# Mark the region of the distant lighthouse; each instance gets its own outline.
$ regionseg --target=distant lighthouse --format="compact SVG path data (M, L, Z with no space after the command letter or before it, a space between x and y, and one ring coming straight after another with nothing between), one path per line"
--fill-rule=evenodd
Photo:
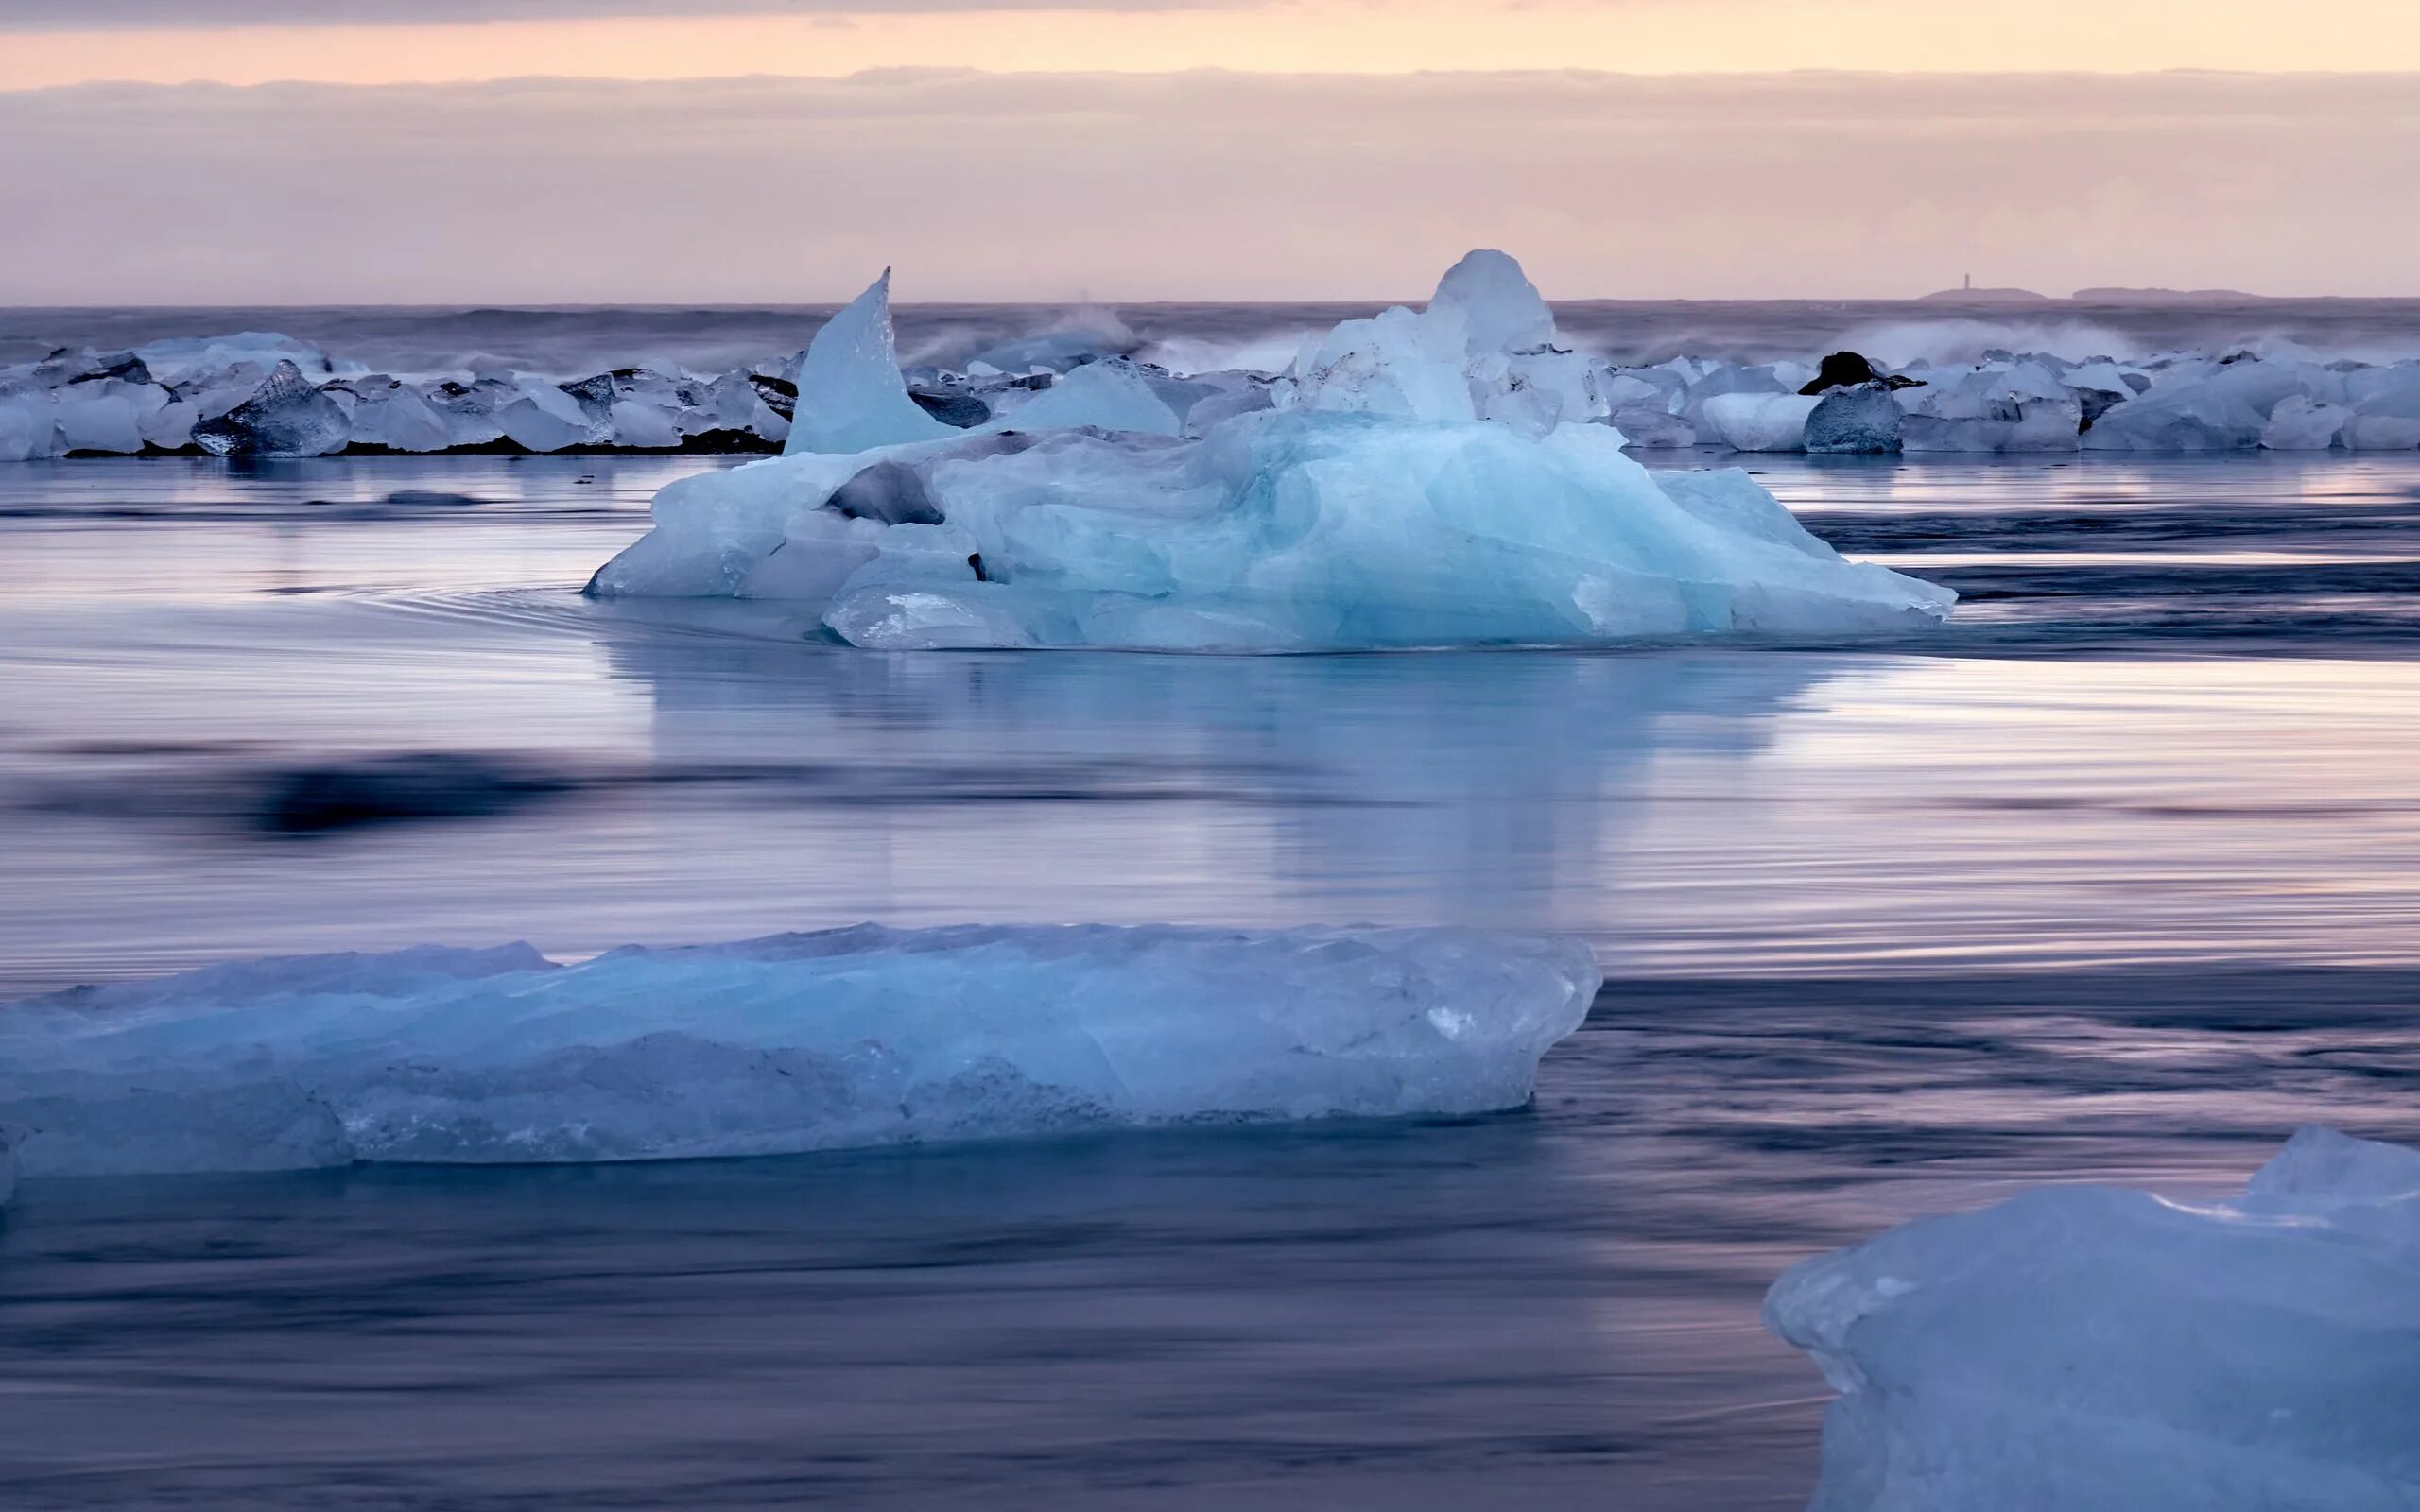
M1973 287L1972 275L1968 273L1963 276L1963 290L1970 293Z

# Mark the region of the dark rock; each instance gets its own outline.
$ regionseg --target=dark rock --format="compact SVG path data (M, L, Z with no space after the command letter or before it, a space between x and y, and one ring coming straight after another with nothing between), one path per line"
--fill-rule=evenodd
M1842 351L1829 354L1822 359L1817 377L1799 390L1801 396L1816 396L1836 388L1879 382L1893 389L1923 386L1920 381L1883 373L1859 353Z
M398 821L485 816L504 813L567 793L577 785L561 775L483 757L431 751L369 758L355 763L301 768L281 775L267 790L255 817L256 827L273 833L310 834Z
M1803 396L1819 395L1834 387L1852 387L1876 381L1879 376L1867 359L1860 354L1846 351L1830 353L1822 359L1817 376L1798 392Z
M747 380L769 409L786 421L794 419L798 390L795 383L776 376L750 373Z

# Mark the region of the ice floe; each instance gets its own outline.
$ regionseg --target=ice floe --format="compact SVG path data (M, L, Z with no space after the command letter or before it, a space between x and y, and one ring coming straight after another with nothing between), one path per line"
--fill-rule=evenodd
M969 432L849 452L814 450L675 482L656 497L652 531L598 571L590 588L597 595L786 599L848 644L882 649L1082 647L1230 652L1855 635L1938 623L1954 595L1875 565L1844 562L1741 472L1659 478L1625 455L1599 373L1555 342L1551 314L1510 257L1481 251L1449 271L1426 310L1392 309L1306 343L1288 373L1269 387L1173 379L1114 358L1086 366ZM860 391L825 393L833 407L856 413L896 398L900 376L884 364L821 365L825 329L803 369L845 370ZM1819 399L1784 396L1801 418Z
M1525 1103L1542 1055L1581 1024L1600 980L1589 950L1574 942L1424 929L1306 929L1267 934L1165 927L887 929L871 926L682 949L627 948L561 966L525 946L248 960L138 984L87 988L0 1007L0 1125L25 1130L17 1154L25 1177L300 1168L366 1161L550 1162L750 1155L1132 1125L1471 1113Z
M2420 1499L2420 1152L2315 1128L2301 1131L2236 1200L2201 1206L2093 1185L2039 1189L1975 1213L1910 1222L1856 1248L1801 1263L1773 1285L1765 1306L1770 1328L1815 1358L1841 1397L1828 1411L1815 1512L2131 1512L2151 1507L2404 1512Z

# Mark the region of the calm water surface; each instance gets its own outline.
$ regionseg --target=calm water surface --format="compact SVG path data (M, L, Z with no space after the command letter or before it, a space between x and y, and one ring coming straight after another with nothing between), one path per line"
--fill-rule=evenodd
M643 527L647 496L696 460L456 458L274 464L84 460L0 470L0 994L270 952L527 938L557 954L856 921L1444 922L1565 931L1591 939L1616 980L1522 1114L1447 1124L1126 1138L709 1165L35 1185L0 1224L0 1478L10 1506L704 1507L815 1505L1792 1507L1811 1486L1821 1381L1754 1322L1762 1286L1796 1257L2034 1179L2107 1178L2201 1192L2237 1181L2301 1121L2420 1138L2420 457L1758 463L1764 480L1836 543L1949 581L1971 598L1938 638L1821 650L1252 659L861 653L818 644L776 608L587 604L578 582Z

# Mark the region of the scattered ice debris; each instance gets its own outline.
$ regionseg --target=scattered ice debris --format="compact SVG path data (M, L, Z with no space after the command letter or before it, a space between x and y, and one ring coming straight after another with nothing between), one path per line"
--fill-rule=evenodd
M1168 927L886 929L872 925L688 949L625 948L562 967L525 946L251 960L132 985L85 988L0 1007L0 1121L27 1130L19 1153L26 1177L303 1168L370 1161L552 1162L753 1155L1130 1125L1476 1113L1526 1103L1542 1055L1581 1025L1601 979L1588 949L1578 943L1444 930L1351 928L1261 934Z
M1764 1308L1769 1328L1815 1358L1841 1397L1827 1414L1815 1512L1899 1512L1953 1507L1964 1512L2129 1512L2147 1507L2403 1512L2420 1497L2420 1152L2311 1127L2299 1133L2234 1202L2200 1206L2100 1186L2041 1188L1976 1213L1911 1222L1856 1248L1803 1263L1774 1283Z
M654 501L655 529L597 572L589 590L599 596L732 596L792 601L847 643L882 649L1083 647L1238 652L1582 644L1719 637L1829 638L1933 625L1947 614L1954 594L1878 567L1843 561L1742 473L1660 479L1624 455L1596 373L1555 343L1551 316L1511 258L1482 251L1456 266L1426 312L1396 308L1314 339L1260 406L1234 403L1236 390L1150 373L1118 358L1087 365L973 431L841 455L808 451L670 484ZM1736 396L1742 404L1791 406L1792 441L1817 399L1778 393ZM892 392L896 372L853 369L868 391ZM867 330L885 323L878 283L861 318Z
M1684 356L1648 366L1620 366L1562 345L1549 308L1510 256L1482 250L1449 271L1426 311L1390 310L1292 344L1220 348L1182 338L1148 344L1112 312L1083 309L1013 341L940 340L903 372L890 318L888 273L818 332L810 350L714 376L645 365L563 380L475 354L446 373L377 373L274 332L156 342L129 351L67 350L0 370L0 462L84 455L211 451L258 455L467 450L837 453L942 438L949 430L1073 428L1201 437L1234 416L1270 407L1352 410L1425 421L1491 421L1535 438L1563 423L1607 423L1639 450L1969 453L2420 449L2420 364L2326 360L2297 346L2088 357L1984 350L1972 362L1926 357L1893 370L1858 351L1829 352L1820 361L1720 362ZM275 384L274 404L293 421L283 442L263 449L253 418L228 420ZM341 433L326 412L304 392L315 389L343 412Z

